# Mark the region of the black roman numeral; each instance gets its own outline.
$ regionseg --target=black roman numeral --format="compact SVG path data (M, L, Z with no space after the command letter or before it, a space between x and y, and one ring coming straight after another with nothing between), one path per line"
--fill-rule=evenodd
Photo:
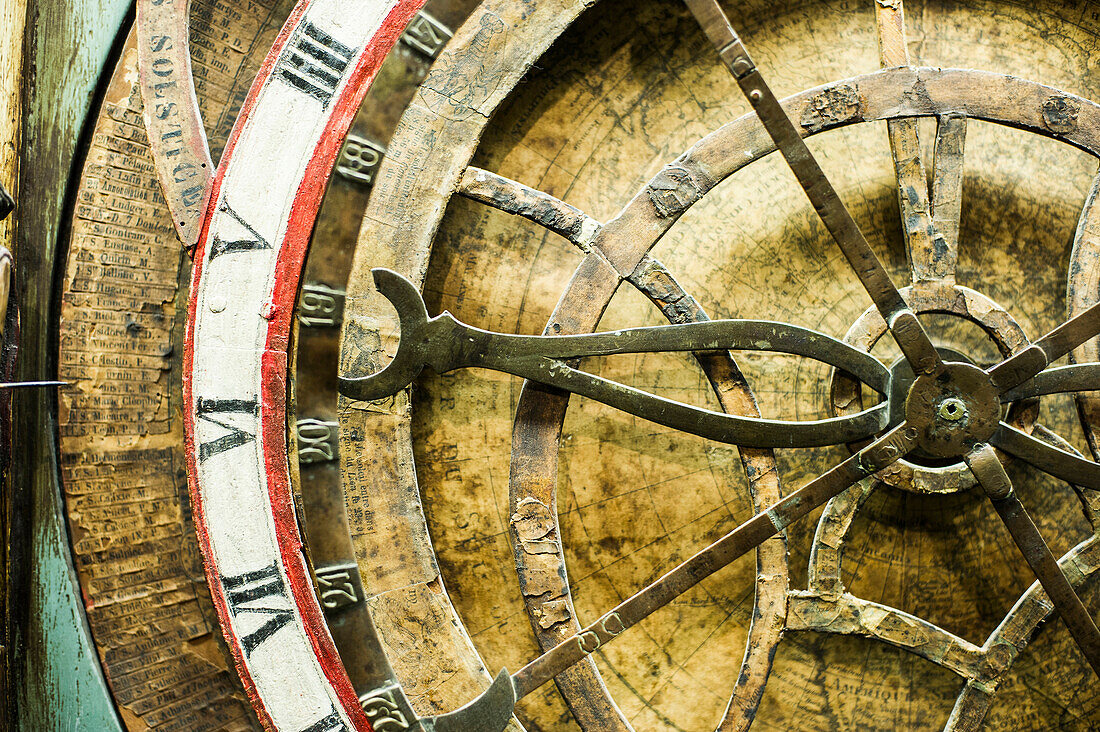
M234 618L245 613L270 616L261 626L241 638L241 643L246 656L250 656L257 647L292 620L293 615L290 609L279 607L272 607L269 598L277 598L289 604L290 600L277 563L273 562L269 567L231 577L223 577L222 582L225 589L229 608Z
M355 53L353 49L337 41L307 21L297 27L276 66L278 76L296 88L321 101L323 106L327 107L343 75Z
M331 714L319 720L308 727L303 729L301 732L348 732L347 727L340 718L335 709Z
M228 415L233 414L258 416L259 410L258 400L228 399L212 399L201 397L197 400L196 411L198 417L226 429L228 433L199 445L199 458L200 462L231 449L241 446L255 440L255 435L224 420L210 415Z
M271 248L270 242L263 237L230 206L227 201L223 200L220 210L226 212L251 234L252 238L232 240L223 240L218 233L214 233L210 256L210 260L227 253L258 250Z

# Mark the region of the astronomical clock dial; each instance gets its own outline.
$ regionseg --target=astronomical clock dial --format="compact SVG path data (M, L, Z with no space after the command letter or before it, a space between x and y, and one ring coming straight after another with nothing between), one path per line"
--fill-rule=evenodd
M61 447L67 510L82 591L105 675L129 729L427 730L1091 729L1099 723L1097 386L1100 93L1092 63L1100 47L1100 5L848 0L797 2L456 1L336 0L139 3L136 24L101 107L80 183L60 301Z

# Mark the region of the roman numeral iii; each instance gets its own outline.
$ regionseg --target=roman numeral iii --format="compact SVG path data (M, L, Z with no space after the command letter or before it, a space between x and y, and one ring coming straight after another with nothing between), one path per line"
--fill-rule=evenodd
M355 50L339 42L306 20L296 28L276 66L277 77L282 79L297 89L321 101L322 105L327 107L340 82L343 75L354 54Z

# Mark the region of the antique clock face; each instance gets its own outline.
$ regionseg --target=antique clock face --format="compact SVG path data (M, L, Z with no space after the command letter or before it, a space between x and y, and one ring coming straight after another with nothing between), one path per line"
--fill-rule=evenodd
M62 296L61 345L63 476L78 573L105 674L128 728L329 730L1088 729L1100 723L1096 435L1098 246L1100 8L1094 4L837 0L744 3L547 0L418 3L377 0L139 3L137 25L112 77L81 178Z

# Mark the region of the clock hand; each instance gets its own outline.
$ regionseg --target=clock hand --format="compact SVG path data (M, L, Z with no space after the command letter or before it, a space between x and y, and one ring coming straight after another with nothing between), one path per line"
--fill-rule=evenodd
M495 333L467 326L446 313L430 320L422 298L412 283L390 270L373 270L378 289L397 308L401 330L397 354L387 367L368 377L340 377L340 392L356 400L390 397L411 383L426 365L440 374L461 367L480 367L501 371L590 398L653 422L718 441L750 447L805 447L837 444L869 438L887 427L888 406L885 402L851 416L796 422L735 416L670 400L579 370L566 361L580 357L631 353L741 349L783 352L811 357L850 373L880 392L888 391L889 371L871 355L823 334L787 324L744 320L723 320L568 336L524 336Z
M1100 491L1100 464L1044 442L1002 421L996 433L988 440L993 446L1030 464L1034 467L1069 483L1086 487Z
M489 689L475 700L454 712L420 720L424 730L435 732L502 732L516 702L691 588L840 493L859 480L887 467L906 455L916 444L916 431L903 423L877 440L763 512L759 513L614 608L592 624L558 644L510 676L505 669L500 672Z
M870 247L866 239L799 133L768 86L716 0L685 0L687 4L756 112L761 122L792 170L821 219L830 232L878 309L915 373L939 374L943 368L942 361L916 316L909 308Z
M1041 372L1051 363L1100 333L1100 303L1097 303L1054 329L1036 341L1032 345L987 371L995 386L1003 393L1017 387Z
M1100 363L1082 363L1048 369L1043 371L1001 394L1001 401L1006 403L1055 393L1089 391L1100 389Z
M980 443L964 458L987 495L1029 565L1095 673L1100 677L1100 631L1058 564L1056 559L1014 491L1012 484L993 448Z

